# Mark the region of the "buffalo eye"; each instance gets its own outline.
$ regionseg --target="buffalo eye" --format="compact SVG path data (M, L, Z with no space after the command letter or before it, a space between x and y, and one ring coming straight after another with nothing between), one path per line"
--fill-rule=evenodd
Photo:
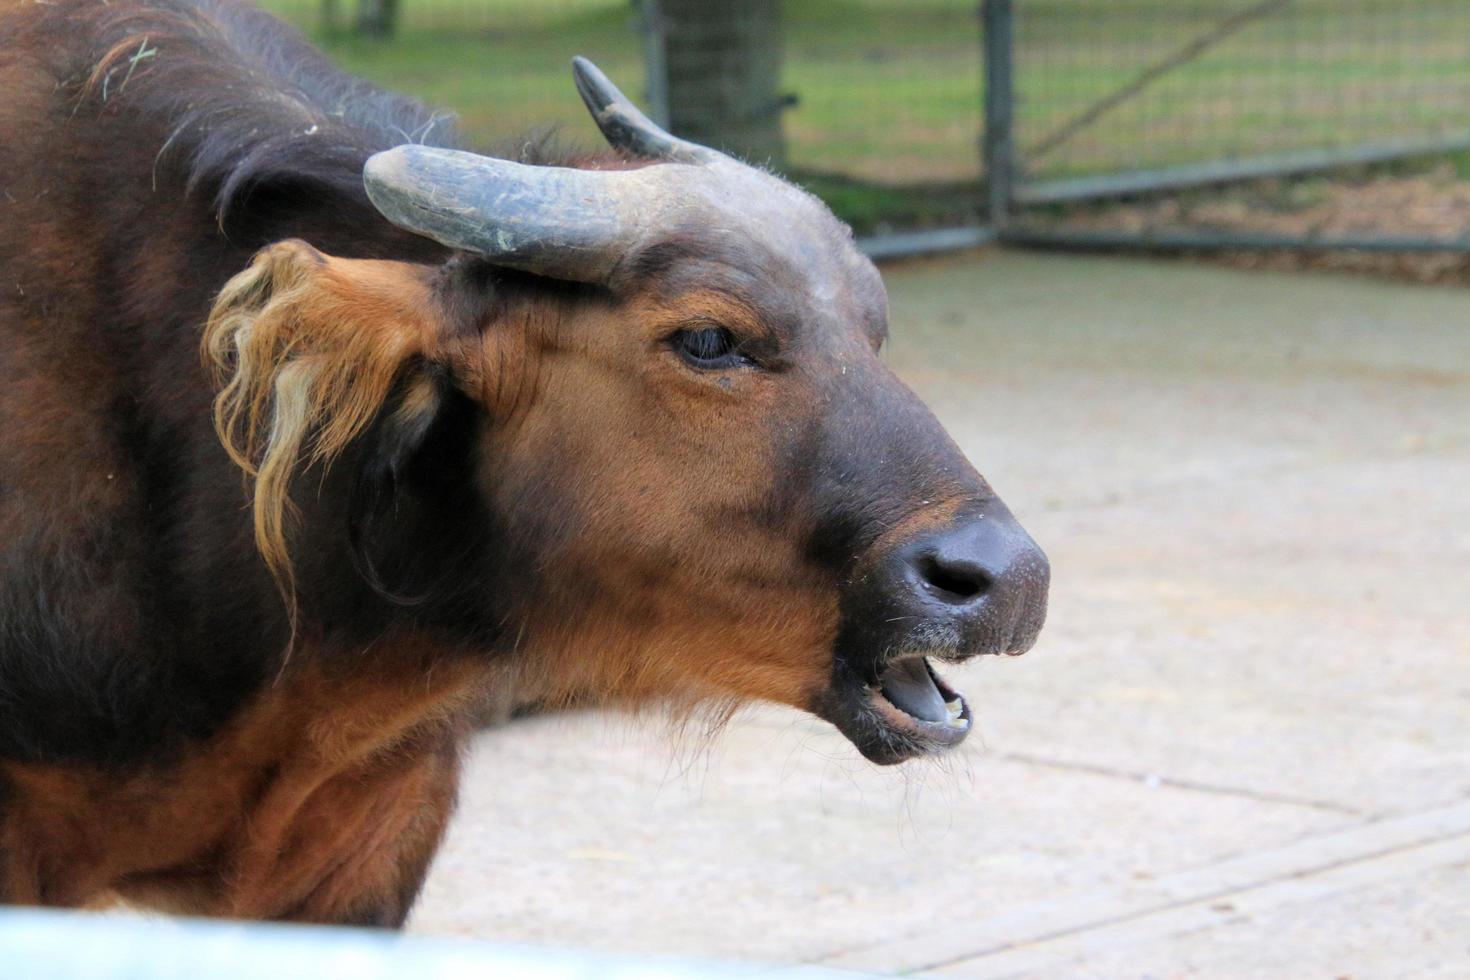
M720 326L679 330L670 337L670 345L692 367L702 370L720 370L751 364L751 360L740 351L737 338L727 329Z

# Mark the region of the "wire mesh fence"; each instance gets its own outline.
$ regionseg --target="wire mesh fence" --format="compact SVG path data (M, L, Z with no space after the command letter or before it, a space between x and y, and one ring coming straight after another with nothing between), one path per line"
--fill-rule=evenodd
M1463 179L1470 167L1458 154L1470 147L1470 4L1460 0L1115 0L1104 5L1080 0L1015 0L1013 206L1171 193L1102 210L1042 211L1057 242L1199 244L1247 246L1352 244L1369 248L1461 247L1470 227ZM1365 174L1364 166L1429 157L1439 160L1438 169L1399 165ZM1334 176L1287 183L1270 178L1329 172ZM1023 211L1034 233L1038 214Z
M262 0L267 7L299 25L348 69L456 112L471 144L492 149L547 129L589 147L597 140L569 83L568 59L584 53L657 114L684 75L654 44L661 18L762 7L777 97L780 152L762 157L827 198L861 232L967 225L1001 212L1059 232L1075 226L1117 237L1222 224L1224 212L1292 209L1323 190L1229 198L1223 212L1215 190L1191 192L1156 207L1103 217L1089 207L1057 205L1197 187L1438 153L1439 176L1401 194L1378 190L1384 204L1358 207L1350 195L1328 209L1332 215L1278 221L1272 234L1457 240L1470 231L1458 191L1470 175L1470 155L1445 156L1470 146L1470 3L1465 0L887 0L745 0L726 5L682 0ZM360 22L385 4L395 12L390 36L373 36ZM1008 37L985 36L983 12L1007 14ZM1242 219L1236 231L1260 232Z
M1123 0L1102 4L1079 0L1021 0L1017 14L1018 136L1024 169L1031 180L1109 171L1158 169L1178 164L1354 145L1470 136L1470 4L1457 0Z
M768 41L781 49L779 91L788 97L780 116L786 152L778 166L819 192L863 232L920 226L967 224L977 220L981 169L982 66L977 0L804 0L780 4L779 32ZM363 0L261 0L264 6L299 27L348 70L458 113L463 133L476 146L496 148L525 135L554 129L569 141L593 145L596 137L571 86L568 63L573 54L589 56L630 94L649 105L648 43L644 34L658 5L648 0L401 0L391 37L366 36L356 25Z
M979 146L982 121L980 31L974 0L819 0L808 3L787 3L785 30L785 83L798 98L787 119L792 165L895 184L980 178Z

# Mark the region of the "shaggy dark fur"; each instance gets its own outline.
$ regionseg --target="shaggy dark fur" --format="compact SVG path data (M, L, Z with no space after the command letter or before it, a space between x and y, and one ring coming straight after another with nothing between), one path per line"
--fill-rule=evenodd
M214 730L279 667L262 649L286 650L289 633L275 589L251 544L245 487L209 425L211 389L199 365L199 332L215 292L264 243L300 236L337 255L439 261L445 251L382 221L361 190L361 164L372 152L407 141L454 142L450 118L339 72L287 26L251 7L223 0L62 0L7 10L0 26L0 305L0 626L0 758L121 765ZM445 530L413 514L475 513L463 475L472 454L463 420L451 409L415 449L434 457L433 480L401 496L391 533L374 520L396 471L371 438L325 478L341 489L315 498L352 500L356 512L309 525L332 529L302 549L317 556L300 583L327 622L364 633L382 628L394 604L360 580L320 572L347 566L352 528L354 561L404 592L423 591L423 577L396 557L392 535L437 538ZM440 566L435 581L473 578L474 568ZM461 525L444 556L471 550ZM204 581L232 583L230 589L196 587Z
M83 97L103 106L116 99L124 112L167 124L167 134L159 155L173 155L183 163L188 191L208 194L222 218L255 191L304 186L366 205L361 182L362 163L374 152L408 142L445 146L458 145L451 116L342 72L290 28L255 7L227 0L158 0L145 6L75 3L67 26L93 42L82 63L90 66Z
M558 280L566 269L450 251L381 219L361 187L368 156L406 141L451 141L444 119L335 71L285 26L227 0L51 0L0 8L0 903L82 906L112 897L198 914L397 926L406 915L454 805L458 759L476 703L492 690L543 703L661 704L723 716L750 699L789 705L832 721L871 761L888 764L954 747L970 730L964 702L925 661L1027 650L1045 620L1047 561L917 397L880 361L888 304L878 272L821 202L766 172L698 153L699 165L611 156L562 164L642 173L581 174L570 183L605 188L621 234L597 246L606 277L578 285ZM632 113L580 65L582 87L615 146ZM481 164L474 189L504 199L494 181L549 180ZM587 198L569 190L538 218Z

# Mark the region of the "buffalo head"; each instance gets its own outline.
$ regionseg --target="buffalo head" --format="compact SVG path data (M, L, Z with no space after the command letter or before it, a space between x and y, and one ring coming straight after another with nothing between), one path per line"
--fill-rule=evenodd
M671 136L650 122L589 62L577 60L576 85L617 155L585 167L534 166L413 144L373 155L363 173L369 199L392 224L453 250L441 266L330 257L299 241L271 246L220 295L205 342L228 381L217 404L218 422L239 462L256 476L256 540L278 574L287 575L287 488L298 465L330 461L365 439L376 440L364 459L392 477L387 495L410 495L449 471L444 445L470 457L460 490L409 508L452 530L401 567L456 563L455 601L434 629L474 631L533 697L626 701L767 699L812 711L837 726L871 760L887 763L958 744L971 727L970 709L932 664L1028 650L1045 620L1048 561L921 403L879 356L888 333L885 286L846 228L815 198L769 173ZM434 436L451 414L466 437L456 444Z

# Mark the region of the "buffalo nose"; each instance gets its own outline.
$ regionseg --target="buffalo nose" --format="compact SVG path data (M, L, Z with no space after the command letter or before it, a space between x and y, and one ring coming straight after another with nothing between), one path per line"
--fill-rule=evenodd
M955 632L962 655L985 653L1022 653L1032 645L1044 622L1050 574L1048 559L1027 533L1007 514L972 517L909 542L894 557L899 589L907 594L907 602L922 619Z

